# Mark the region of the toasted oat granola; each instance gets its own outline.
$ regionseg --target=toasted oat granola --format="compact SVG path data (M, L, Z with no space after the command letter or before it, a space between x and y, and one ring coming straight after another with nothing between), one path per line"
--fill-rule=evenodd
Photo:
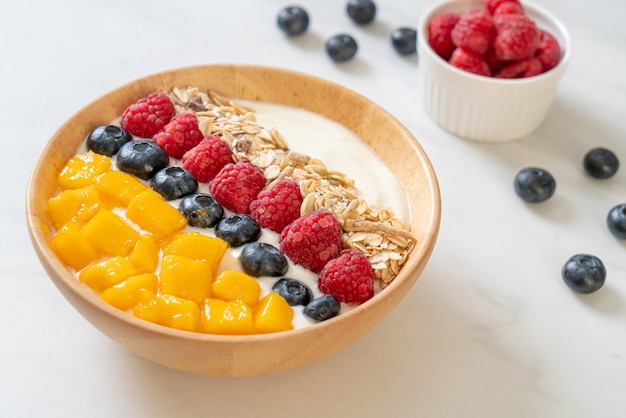
M193 112L199 120L199 129L205 136L218 135L232 147L235 162L246 158L262 170L269 186L286 177L298 181L305 199L300 210L303 215L322 208L334 214L342 226L344 247L362 251L371 263L376 278L380 280L381 287L385 287L395 278L416 242L407 222L396 217L392 210L375 208L357 195L353 180L341 172L329 171L323 162L312 157L289 150L287 143L278 130L273 127L266 128L257 123L254 109L239 104L212 91L204 92L195 87L175 88L169 93L178 113Z

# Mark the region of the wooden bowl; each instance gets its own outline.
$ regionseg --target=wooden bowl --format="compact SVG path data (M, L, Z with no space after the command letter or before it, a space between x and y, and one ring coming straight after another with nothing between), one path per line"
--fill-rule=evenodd
M79 111L56 132L42 152L32 172L28 186L26 207L28 228L34 248L51 279L71 304L99 330L132 352L157 363L177 369L201 374L231 376L244 376L266 374L292 369L320 359L348 345L376 325L397 305L412 287L425 267L434 247L440 224L440 195L435 173L423 149L407 129L392 116L373 102L343 87L316 77L282 69L243 65L207 65L173 70L141 78L102 96ZM63 165L72 156L93 126L111 123L130 104L154 91L167 91L175 86L189 86L214 90L228 97L279 103L307 109L343 124L366 142L392 170L405 190L409 206L411 228L417 238L417 243L400 273L390 285L368 302L342 315L309 327L278 333L247 336L222 336L182 331L158 325L136 318L105 303L63 265L49 247L50 229L46 215L45 203L57 190L56 179Z

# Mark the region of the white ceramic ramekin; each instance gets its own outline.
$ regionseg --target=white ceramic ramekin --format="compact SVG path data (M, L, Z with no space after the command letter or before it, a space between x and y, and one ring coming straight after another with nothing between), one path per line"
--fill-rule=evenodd
M544 120L552 104L559 83L569 62L571 53L571 43L569 35L563 24L546 10L522 0L522 4L527 15L536 22L538 27L548 31L557 39L561 48L562 56L558 66L538 76L519 79L499 79L476 75L458 69L449 64L432 50L428 43L428 22L437 14L448 12L459 13L472 8L484 9L484 0L444 0L436 3L422 14L418 24L418 44L420 91L425 111L429 118L443 129L459 137L482 142L501 142L519 139L533 132Z

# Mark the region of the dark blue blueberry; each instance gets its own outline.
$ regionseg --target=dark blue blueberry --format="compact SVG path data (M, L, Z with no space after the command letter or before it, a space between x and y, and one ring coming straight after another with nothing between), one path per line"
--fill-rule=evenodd
M169 165L169 156L159 145L151 141L142 139L130 141L121 146L116 157L116 165L122 171L132 174L141 179L146 180L150 179L159 171Z
M309 23L309 16L306 10L298 6L289 6L282 9L278 14L277 21L279 28L289 36L294 36L302 34L308 29Z
M259 242L251 242L244 247L240 256L240 262L244 272L255 277L266 276L277 277L285 275L289 267L287 259L283 253L278 249L270 244Z
M303 314L317 321L323 321L329 319L338 315L341 307L337 299L333 296L329 294L325 294L309 302L303 310Z
M182 198L179 204L179 210L187 220L188 224L193 227L208 228L214 227L224 214L223 208L212 195L204 193L198 194L191 194Z
M514 183L516 194L523 200L530 203L537 203L542 202L548 199L554 194L556 187L556 182L552 175L544 169L531 167L523 169L516 175Z
M279 293L289 304L291 306L301 305L305 306L309 304L313 297L311 289L305 284L298 280L287 278L280 279L273 285L272 290Z
M100 125L91 132L87 138L86 143L87 149L99 154L105 155L109 157L117 153L120 147L133 139L131 134L127 131L119 126L113 125Z
M349 17L356 23L361 25L371 23L375 18L377 9L375 3L371 0L349 0L347 3L346 10Z
M152 189L162 195L167 201L177 199L192 193L195 193L198 187L198 181L192 173L182 167L176 166L167 167L157 172L152 178L150 182L150 185Z
M585 254L576 254L569 259L562 268L562 277L567 286L577 293L588 294L599 290L605 282L606 276L606 270L601 260L593 255Z
M616 155L611 150L599 147L590 150L584 157L583 163L585 171L591 176L598 179L603 179L611 177L618 171L619 165L619 161Z
M248 215L244 214L237 214L221 219L217 224L215 228L216 236L224 240L232 247L238 247L244 244L252 242L257 240L261 233L261 227L255 220Z
M351 60L356 55L358 48L357 44L353 37L347 34L339 34L330 38L326 43L326 49L327 53L332 60L336 62L343 62Z
M391 42L394 49L401 55L408 55L412 54L416 52L417 36L417 32L415 29L406 27L401 27L392 31L391 36Z
M607 225L611 233L616 237L622 239L626 239L626 204L621 204L612 208L609 212L607 218Z

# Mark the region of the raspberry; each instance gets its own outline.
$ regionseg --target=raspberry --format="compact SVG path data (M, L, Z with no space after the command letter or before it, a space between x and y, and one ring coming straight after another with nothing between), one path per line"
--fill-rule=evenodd
M490 69L484 57L472 51L461 48L454 49L454 51L450 59L449 63L457 68L480 75L487 76L491 76Z
M540 60L534 57L521 60L515 61L506 65L499 70L495 75L496 78L522 78L534 76L540 74L542 71L542 66Z
M194 114L186 112L176 116L165 126L163 130L157 133L154 137L154 141L164 149L170 157L177 158L181 158L185 152L196 146L202 140L203 136L198 127L198 119Z
M513 2L514 3L520 3L519 0L485 0L485 6L487 10L490 14L494 15L499 6L505 3Z
M165 93L155 92L131 105L123 112L121 120L121 126L134 135L143 138L151 138L165 126L175 115L175 109L169 98Z
M496 10L492 13L494 17L499 15L506 14L524 14L521 4L516 1L509 1L511 0L500 3L501 4L495 9Z
M485 59L492 75L497 73L500 69L509 63L509 61L500 60L496 55L495 51L492 49L490 49L485 56Z
M494 23L490 14L483 10L472 9L461 14L458 21L451 32L451 39L455 46L471 50L483 56L488 50L493 40L495 34L494 29Z
M292 180L288 179L282 179L271 188L261 191L255 200L250 203L250 215L254 219L263 227L279 233L289 224L295 220L300 216L300 209L303 199L299 184Z
M539 34L534 22L525 15L517 14L503 14L494 17L494 22L497 32L494 42L494 49L499 59L506 60L519 60L533 56L539 45Z
M539 29L539 45L535 55L541 63L544 72L554 68L559 62L561 53L559 45L555 37L546 31Z
M323 210L318 210L298 218L282 230L279 241L281 249L286 256L294 262L318 274L327 262L338 256L341 250L342 232L340 224L330 212Z
M443 13L435 16L429 23L428 28L429 44L436 53L445 60L448 61L456 46L452 42L451 35L451 31L459 20L459 16L454 13Z
M372 298L374 294L374 289L373 285L374 277L372 268L368 260L362 252L351 249L346 249L340 252L338 257L328 262L322 270L318 279L318 287L323 293L333 295L338 301L350 304L360 304Z
M208 136L197 145L185 153L182 158L182 166L193 174L199 182L210 182L226 164L233 162L232 157L232 152L228 144L220 138L216 136Z
M248 161L242 160L235 164L231 163L225 165L217 174L209 184L209 189L214 198L224 207L236 213L242 214L246 214L250 213L250 203L256 198L258 194L265 186L265 179L261 170Z

